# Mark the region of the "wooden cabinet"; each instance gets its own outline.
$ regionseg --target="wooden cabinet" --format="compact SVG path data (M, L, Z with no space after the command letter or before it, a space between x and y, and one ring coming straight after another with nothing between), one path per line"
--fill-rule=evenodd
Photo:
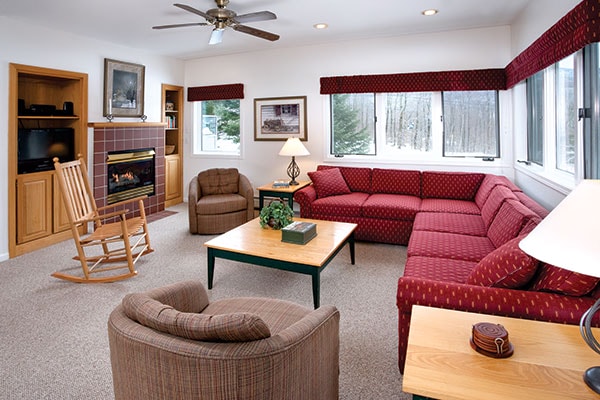
M71 237L68 220L57 185L50 154L57 152L66 158L70 158L80 154L87 160L87 114L88 78L87 74L11 63L9 67L8 148L8 168L9 182L15 182L9 186L9 252L12 257L53 244ZM40 131L67 131L66 139L56 142L36 139L36 150L23 151L23 143L27 137L35 137ZM67 146L69 151L57 150L40 150L56 147ZM31 158L33 165L28 164Z
M183 202L183 186L182 182L183 170L183 154L182 150L183 146L183 87L174 85L162 84L162 93L163 122L166 123L165 136L165 208Z

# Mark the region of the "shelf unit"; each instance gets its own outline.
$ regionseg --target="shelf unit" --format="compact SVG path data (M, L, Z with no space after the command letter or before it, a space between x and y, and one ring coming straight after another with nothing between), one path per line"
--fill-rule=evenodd
M87 74L11 63L9 67L8 146L8 166L9 184L9 256L13 257L71 238L70 228L55 178L54 170L18 174L18 142L19 128L73 128L74 134L75 154L81 154L87 161L87 138L88 78ZM19 115L19 99L23 101L21 107L30 108L31 104L44 104L53 105L60 110L65 102L73 102L73 115L64 116L30 115Z
M163 122L166 123L165 136L165 207L169 207L176 204L183 202L183 185L182 181L183 169L183 95L183 87L169 84L162 84L162 98ZM170 154L167 150L172 146L173 150Z

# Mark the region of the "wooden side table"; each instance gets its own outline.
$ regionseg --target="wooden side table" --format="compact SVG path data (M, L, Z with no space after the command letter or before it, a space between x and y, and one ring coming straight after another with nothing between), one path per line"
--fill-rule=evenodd
M588 368L600 364L600 357L582 339L578 326L568 325L418 306L414 306L412 312L405 370L403 378L403 391L420 396L439 399L492 400L521 399L571 399L575 400L598 399L598 395L586 386L583 380L584 371ZM479 322L501 323L509 333L509 339L514 347L514 353L510 358L497 359L484 356L474 351L469 344L472 325ZM594 329L595 336L600 338L600 329Z
M263 209L264 203L264 197L273 197L283 199L288 201L289 206L293 209L293 196L295 192L311 184L311 181L297 181L300 183L297 185L291 185L288 187L273 187L272 183L267 184L259 187L257 189L259 193L259 211Z

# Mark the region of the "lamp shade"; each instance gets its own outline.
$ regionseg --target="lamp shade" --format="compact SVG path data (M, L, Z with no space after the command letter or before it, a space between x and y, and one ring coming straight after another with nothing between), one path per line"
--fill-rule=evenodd
M571 271L600 278L600 180L584 180L523 239L519 245L524 252L537 259L549 264Z
M309 152L302 143L299 138L295 137L291 137L293 138L288 138L281 150L280 149L279 155L284 156L306 156L311 154Z

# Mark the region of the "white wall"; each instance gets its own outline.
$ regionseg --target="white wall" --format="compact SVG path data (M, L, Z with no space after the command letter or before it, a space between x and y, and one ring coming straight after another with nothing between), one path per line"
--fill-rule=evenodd
M5 157L0 157L0 233L0 261L8 258L8 185L13 183L8 181L8 167L6 153L8 145L7 135L8 125L8 63L15 63L80 72L88 74L88 121L93 122L107 121L102 117L104 58L110 58L145 65L145 105L144 112L148 117L148 122L156 122L161 120L161 83L184 85L184 61L157 57L151 54L133 49L91 39L85 38L15 22L5 17L0 17L0 83L0 122L0 149L5 149ZM132 119L117 119L130 122ZM88 140L92 144L92 136Z
M277 155L284 142L254 142L253 99L258 98L293 96L307 96L308 140L305 144L311 156L297 158L301 171L300 179L306 179L306 172L314 170L316 165L324 162L327 151L328 110L324 105L328 97L320 94L320 76L376 74L490 68L504 68L511 59L510 44L510 30L507 26L492 28L405 36L285 49L201 59L186 62L186 87L218 84L243 83L245 97L241 103L241 127L243 154L239 159L192 156L191 151L192 103L186 103L184 174L185 193L191 177L207 167L235 167L248 176L256 187L278 178L286 178L286 168L291 159ZM492 173L512 174L499 162L491 163L478 161L477 169L488 169ZM429 166L402 164L400 160L396 166L388 163L387 167L414 168L425 169ZM511 144L510 124L505 124L507 131L503 132L504 140ZM509 102L507 113L509 121L511 108ZM460 165L462 170L470 166Z

